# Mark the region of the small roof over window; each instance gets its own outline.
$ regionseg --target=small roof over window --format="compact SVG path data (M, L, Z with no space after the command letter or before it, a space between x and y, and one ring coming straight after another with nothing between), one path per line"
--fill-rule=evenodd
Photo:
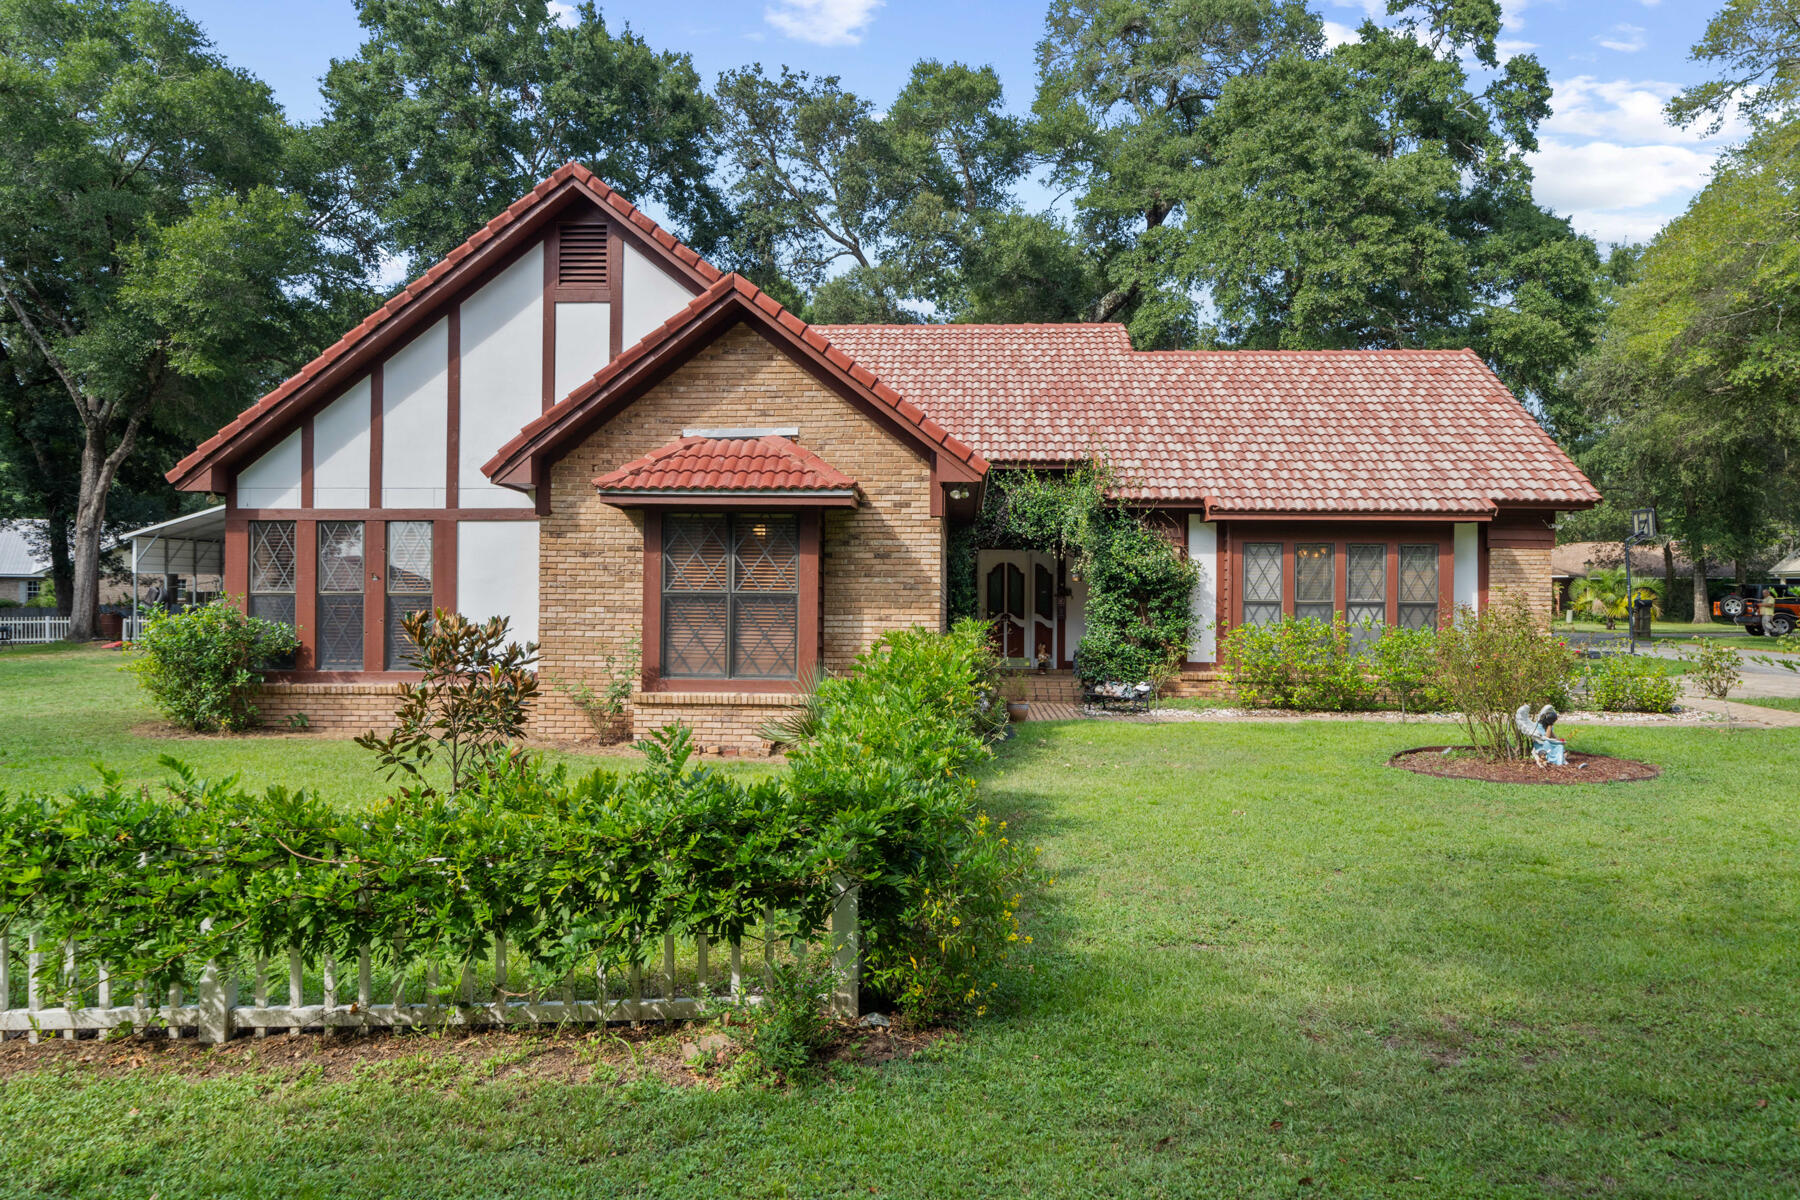
M674 504L778 501L809 506L855 506L860 498L856 481L786 436L768 434L757 436L685 436L592 481L601 497L621 507Z

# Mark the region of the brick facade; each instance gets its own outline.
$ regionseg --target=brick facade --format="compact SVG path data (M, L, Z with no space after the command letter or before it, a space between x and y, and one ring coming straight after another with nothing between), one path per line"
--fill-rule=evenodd
M1551 620L1554 598L1550 547L1527 547L1493 546L1489 550L1488 565L1490 603L1498 602L1505 596L1514 593L1522 595L1541 624L1547 628Z
M540 673L546 682L533 734L556 741L586 738L590 726L555 685L585 681L598 690L604 685L607 657L621 658L643 629L643 514L612 506L595 495L593 479L670 442L690 428L799 428L796 441L857 481L866 500L856 508L826 511L821 549L821 627L824 667L840 671L879 633L900 627L943 625L943 520L931 515L930 464L916 451L822 383L756 332L736 326L614 416L551 468L550 513L540 521ZM776 696L729 702L713 691L710 704L638 701L634 733L666 723L659 714L675 714L700 731L703 744L755 751L766 747L753 730L784 706Z
M395 712L400 700L400 683L268 683L258 689L254 700L264 725L274 727L288 726L296 715L304 715L308 731L354 736L373 730L384 733L393 729Z

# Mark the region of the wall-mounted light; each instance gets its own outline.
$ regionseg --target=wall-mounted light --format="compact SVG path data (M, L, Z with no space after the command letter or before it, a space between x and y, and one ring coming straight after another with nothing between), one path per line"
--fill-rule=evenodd
M949 494L950 498L959 501L968 499L970 494L968 488L957 487L950 489Z

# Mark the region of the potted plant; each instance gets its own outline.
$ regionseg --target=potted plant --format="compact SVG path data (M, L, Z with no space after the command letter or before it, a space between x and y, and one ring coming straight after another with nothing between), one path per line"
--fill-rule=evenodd
M1025 682L1016 675L1009 675L1002 681L1000 690L1005 701L1009 720L1016 723L1028 720L1029 704Z

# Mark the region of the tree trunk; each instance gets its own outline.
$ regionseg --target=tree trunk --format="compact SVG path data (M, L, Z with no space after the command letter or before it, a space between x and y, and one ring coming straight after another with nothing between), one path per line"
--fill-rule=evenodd
M51 574L58 614L63 617L69 616L74 590L68 519L62 507L59 503L51 508L46 516L51 563Z
M1674 594L1673 587L1676 578L1674 564L1673 542L1670 538L1664 542L1662 547L1663 563L1664 598L1666 602L1671 602Z
M73 577L68 611L70 623L67 639L73 641L87 641L97 637L98 595L101 547L108 494L119 464L128 450L136 426L130 427L119 448L108 454L103 429L90 425L83 445L79 496L73 532Z
M1744 588L1747 581L1747 569L1745 560L1741 556L1734 559L1734 574L1735 584L1740 593Z
M1708 623L1712 621L1710 602L1707 591L1706 580L1706 557L1704 547L1697 544L1693 544L1688 547L1692 561L1693 591L1692 619L1696 623Z

